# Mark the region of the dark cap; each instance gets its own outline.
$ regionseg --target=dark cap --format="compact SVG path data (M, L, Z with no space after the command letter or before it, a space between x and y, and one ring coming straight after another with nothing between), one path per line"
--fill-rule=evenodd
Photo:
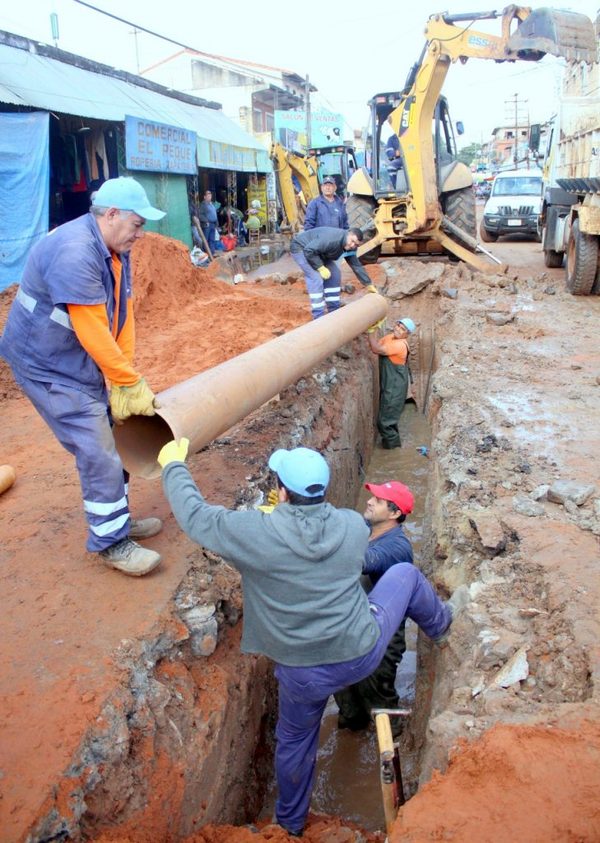
M323 186L325 184L331 184L335 185L336 183L335 179L331 176L327 176L323 178L322 182Z

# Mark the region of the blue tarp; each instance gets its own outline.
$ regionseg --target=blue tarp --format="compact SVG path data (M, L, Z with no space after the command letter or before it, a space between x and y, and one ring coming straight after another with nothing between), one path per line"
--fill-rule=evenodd
M49 114L40 112L27 113L0 113L0 290L20 281L28 253L32 245L48 232L49 186Z

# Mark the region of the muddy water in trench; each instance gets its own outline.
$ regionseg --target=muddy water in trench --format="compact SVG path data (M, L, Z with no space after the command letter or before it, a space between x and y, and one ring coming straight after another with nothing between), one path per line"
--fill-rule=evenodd
M379 776L377 741L374 726L357 733L337 729L337 706L331 697L321 724L320 745L317 760L317 773L311 806L312 811L340 816L356 822L371 832L385 827ZM378 483L393 479L397 479L409 486L415 497L415 509L404 524L404 528L413 546L415 561L419 562L423 538L423 522L429 472L429 459L418 452L420 446L429 447L430 429L425 417L417 410L414 404L408 403L401 417L400 424L402 448L389 451L377 446L365 474L364 481ZM409 620L406 628L407 650L398 671L396 685L402 706L413 707L416 661L416 626ZM413 792L418 775L412 757L402 757L402 769L406 794ZM262 816L271 816L274 809L275 791L273 785ZM363 512L369 494L363 487L359 492L356 504L357 511Z

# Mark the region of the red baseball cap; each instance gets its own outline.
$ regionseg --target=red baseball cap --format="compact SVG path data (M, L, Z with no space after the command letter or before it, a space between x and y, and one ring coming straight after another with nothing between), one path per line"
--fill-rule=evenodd
M366 483L365 488L378 498L394 503L404 515L411 513L414 507L414 498L412 493L408 487L401 483L396 481L388 481L380 485Z

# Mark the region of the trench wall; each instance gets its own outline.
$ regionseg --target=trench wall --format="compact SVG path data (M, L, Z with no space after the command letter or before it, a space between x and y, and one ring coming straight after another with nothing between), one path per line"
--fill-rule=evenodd
M439 649L420 636L417 696L410 732L405 737L405 750L420 753L420 785L428 781L434 771L447 769L449 755L460 739L475 740L497 723L570 724L588 718L596 722L599 682L597 589L589 577L589 566L597 556L600 531L596 455L589 438L594 436L595 394L587 363L590 352L589 311L584 303L568 300L571 316L581 333L576 340L565 342L556 324L555 307L544 279L472 278L464 273L455 299L440 297L440 284L421 296L436 327L436 362L428 406L432 427L428 513L429 538L423 571L432 578L440 593L448 595L460 584L469 586L470 601L454 623L447 648ZM550 487L573 483L581 493L581 501L548 497Z
M126 640L110 657L120 669L121 681L108 698L102 701L68 768L41 801L37 818L19 839L32 843L61 839L131 839L154 842L180 840L204 822L245 823L257 816L272 769L272 736L276 695L269 661L263 657L241 655L239 647L243 609L239 577L232 567L215 555L190 544L184 549L190 566L172 599L170 612L157 620L154 634L144 640ZM261 503L272 482L265 462L273 448L308 445L325 453L332 468L331 501L338 505L353 505L374 441L373 414L376 373L366 344L358 338L189 461L201 488L206 464L222 465L222 488L225 501L241 508ZM246 481L242 486L232 486L225 471L229 457L244 466Z

